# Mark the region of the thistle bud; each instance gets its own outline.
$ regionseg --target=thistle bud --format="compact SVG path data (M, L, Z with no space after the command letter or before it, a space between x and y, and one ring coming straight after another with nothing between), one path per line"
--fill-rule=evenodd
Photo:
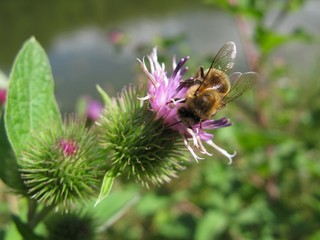
M162 121L156 119L156 114L150 110L148 105L138 99L137 94L134 88L129 87L121 93L118 97L108 104L98 123L100 134L100 144L108 153L108 157L110 165L110 171L115 175L120 174L130 179L134 179L143 185L148 187L150 183L156 185L171 181L170 179L177 176L177 172L184 169L187 158L183 153L183 143L177 132L165 127Z
M71 118L65 122L61 130L53 125L45 127L42 131L38 131L30 141L23 152L20 161L22 177L28 189L28 194L35 200L48 206L62 205L63 208L68 208L72 202L80 202L91 196L99 187L102 175L101 167L104 163L102 150L97 143L94 129L86 129L85 122L75 118Z

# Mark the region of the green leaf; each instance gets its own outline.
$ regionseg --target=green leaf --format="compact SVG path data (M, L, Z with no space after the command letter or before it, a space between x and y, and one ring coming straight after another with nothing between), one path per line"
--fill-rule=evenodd
M5 228L5 235L3 239L4 240L13 240L11 239L18 240L23 240L22 236L19 233L17 229L15 224L11 221L10 224L9 222ZM2 240L1 237L0 239Z
M96 87L101 97L102 98L105 105L110 105L112 104L112 100L104 90L98 85Z
M208 211L199 222L198 226L196 230L196 239L198 240L215 239L222 233L226 230L228 222L227 220L227 216L222 212L216 211Z
M258 25L255 32L255 39L257 43L261 49L263 54L268 54L270 53L277 48L290 42L299 41L307 43L315 40L315 37L313 36L302 28L297 28L289 34L284 34L275 32L274 30L261 25Z
M43 240L43 238L35 234L32 230L26 223L22 222L20 218L18 216L14 215L12 215L13 222L15 223L16 227L20 233L23 237L24 239L29 240Z
M116 178L117 174L112 170L111 170L107 172L104 177L103 182L101 187L99 196L97 200L96 199L95 207L103 200L107 197L110 192L111 189L113 185L114 179Z
M5 123L8 137L12 147L17 157L19 157L21 151L30 138L30 134L33 130L37 130L47 124L54 122L61 127L62 125L61 117L59 111L54 95L54 85L50 65L46 53L33 36L25 43L17 56L10 76L7 99L5 117Z
M256 29L255 35L255 39L258 44L260 47L263 54L268 54L277 47L286 43L290 41L290 37L288 35L277 33L276 32L261 25L259 25Z
M6 135L4 125L4 116L2 115L0 122L0 154L1 152L0 161L0 177L4 183L8 185L10 187L19 191L19 192L23 192L25 191L25 187L21 178L20 179L20 174L18 169L18 165L11 148Z
M123 186L122 188L117 190L110 193L106 199L98 204L98 206L94 207L94 202L89 204L83 209L83 213L94 217L96 223L100 226L101 230L105 229L113 225L113 223L123 216L128 210L140 200L140 196L137 192L136 186Z

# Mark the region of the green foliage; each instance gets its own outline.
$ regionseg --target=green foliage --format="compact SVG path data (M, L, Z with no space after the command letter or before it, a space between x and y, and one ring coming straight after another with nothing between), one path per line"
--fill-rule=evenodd
M253 33L254 35L254 43L257 44L261 53L261 60L262 60L274 51L278 47L290 42L297 41L310 42L315 40L312 34L299 27L293 30L289 33L282 34L276 29L286 17L288 14L301 8L305 2L305 0L292 0L288 1L266 0L257 1L247 0L230 1L226 0L205 0L206 3L219 7L237 17L249 17L253 20L255 25ZM272 24L266 24L271 12L275 13L275 17L271 20ZM244 29L238 29L241 31Z
M112 188L114 181L118 174L118 172L115 172L113 169L105 173L102 183L102 185L100 189L99 197L97 199L95 206L96 206L103 200L108 196Z
M30 139L31 132L50 122L55 122L57 128L62 127L61 119L58 107L54 97L54 85L50 66L46 54L38 42L33 37L25 43L18 55L16 59L10 76L7 100L6 104L5 119L6 130L8 138L15 153L19 159L21 152Z
M275 50L275 48L276 48L287 43L295 41L301 41L305 42L309 41L311 42L313 38L312 35L302 29L298 28L290 34L281 34L276 32L261 25L258 25L256 30L255 33L255 42L258 44L261 49L263 55L268 54Z
M25 186L24 185L20 177L20 175L18 169L18 165L14 155L11 149L11 147L6 134L4 124L4 115L1 116L0 125L0 153L1 151L0 162L1 166L0 171L0 177L3 182L11 188L16 190L16 191L21 193L26 192Z
M25 223L21 221L21 220L18 216L12 215L13 222L14 222L17 228L21 235L22 237L23 235L25 239L35 240L39 240L43 239L42 237L38 236L33 232L32 228Z

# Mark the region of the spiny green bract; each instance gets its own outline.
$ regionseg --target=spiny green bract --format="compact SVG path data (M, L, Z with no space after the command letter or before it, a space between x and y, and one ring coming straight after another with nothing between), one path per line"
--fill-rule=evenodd
M101 169L105 161L103 158L102 150L97 143L94 129L87 129L84 122L73 118L66 122L61 130L57 128L53 125L48 125L42 130L37 132L26 147L22 154L20 162L22 177L28 189L28 194L39 202L49 206L61 205L62 207L67 209L72 202L80 202L91 196L99 188L103 173Z
M177 172L184 169L187 158L183 152L184 146L178 133L164 126L161 120L155 120L155 113L150 111L148 105L138 99L135 89L129 88L121 93L118 98L112 100L113 102L107 105L102 117L98 123L101 137L100 139L101 145L108 153L108 159L110 159L112 169L129 178L133 178L137 181L148 187L150 183L158 185L170 181L171 177L176 177Z

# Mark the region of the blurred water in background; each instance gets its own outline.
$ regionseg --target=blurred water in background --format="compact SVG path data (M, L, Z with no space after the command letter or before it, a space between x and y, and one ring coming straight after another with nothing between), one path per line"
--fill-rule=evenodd
M152 46L157 45L160 39L181 37L177 47L168 50L166 58L174 54L190 54L193 65L203 64L201 59L215 53L220 46L228 41L234 41L238 47L238 58L236 66L237 70L248 70L241 46L241 41L232 16L195 1L164 1L160 3L144 1L109 1L97 0L89 3L80 1L69 3L61 1L44 2L2 1L0 5L0 68L8 75L15 56L24 40L34 35L46 49L51 63L56 86L56 93L59 104L63 112L74 110L76 101L80 96L89 95L98 98L96 84L100 85L109 93L113 95L131 82L135 81L139 66L136 58L141 58L151 50ZM320 6L319 1L309 1L302 10L286 19L279 28L282 32L287 32L295 26L305 27L308 31L320 32L320 15L317 10ZM315 64L311 59L318 55L320 50L303 46L305 55L300 54L302 45L292 44L278 54L283 55L291 54L296 57L287 58L292 64L304 62L306 68Z

